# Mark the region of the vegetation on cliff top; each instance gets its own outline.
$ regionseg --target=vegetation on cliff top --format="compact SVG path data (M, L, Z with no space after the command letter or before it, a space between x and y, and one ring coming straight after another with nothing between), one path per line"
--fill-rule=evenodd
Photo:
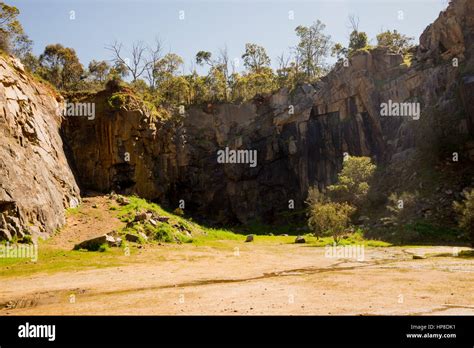
M87 68L83 66L73 48L65 47L59 43L47 45L40 57L35 57L31 51L31 43L17 19L19 13L18 9L0 2L0 31L2 35L0 50L13 53L19 57L30 71L48 81L63 93L74 91L100 91L110 81L125 81L148 104L156 109L176 107L180 105L203 104L218 102L240 102L253 99L256 95L270 93L282 87L292 90L300 83L314 83L327 73L331 67L325 62L330 53L340 60L348 58L356 51L369 48L367 34L358 29L358 20L351 16L350 20L353 28L347 49L340 44L333 44L325 31L325 25L318 20L308 26L299 25L294 29L299 41L295 47L290 47L290 54L277 57L278 67L275 71L270 68L271 60L264 47L248 42L241 57L245 70L239 71L239 62L230 58L226 48L219 49L216 54L203 50L196 53L195 64L208 67L207 75L200 76L193 65L189 74L184 73L184 63L182 58L174 53L163 54L163 44L158 40L150 47L141 42L133 43L130 52L126 52L125 46L118 41L106 46L111 53L111 62L91 60ZM395 52L405 54L410 45L411 39L397 32L388 30L377 35L378 46L386 46Z

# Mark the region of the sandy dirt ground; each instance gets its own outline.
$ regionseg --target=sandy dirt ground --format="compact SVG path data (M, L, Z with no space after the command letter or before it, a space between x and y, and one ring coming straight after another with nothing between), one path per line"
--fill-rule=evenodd
M2 279L0 303L15 302L17 307L0 309L0 315L109 314L113 315L130 314L190 314L194 315L203 314L215 315L224 314L355 314L474 314L474 262L470 260L436 257L414 261L404 250L393 248L380 248L366 249L364 262L325 258L324 249L297 245L254 245L241 248L240 256L236 256L233 249L226 251L202 247L174 249L162 248L154 252L175 256L175 260L94 270L63 272L51 275L37 275L13 279Z
M452 247L398 248L365 248L364 260L325 257L325 248L301 244L264 244L233 241L219 248L189 244L146 247L138 257L131 256L131 262L123 266L96 269L64 271L51 274L39 273L25 276L0 278L0 315L255 315L474 315L474 259L448 256L429 256L423 259L413 259L413 255L451 253ZM76 220L85 218L78 216L68 223L65 235L57 236L61 241L51 243L69 248L77 239L82 237ZM101 225L104 218L95 219Z

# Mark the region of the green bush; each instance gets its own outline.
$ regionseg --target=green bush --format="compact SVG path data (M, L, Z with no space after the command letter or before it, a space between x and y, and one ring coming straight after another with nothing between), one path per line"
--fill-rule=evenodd
M114 93L108 100L107 102L111 109L117 111L127 104L127 100L128 98L126 94L122 93Z
M184 210L180 208L176 208L173 212L173 214L177 215L178 216L183 216L184 214Z
M327 187L330 197L332 197L334 201L342 202L346 202L352 205L359 206L366 196L369 190L369 183L377 167L370 161L372 160L368 157L360 157L350 156L344 161L342 170L339 174L337 183Z
M471 241L472 248L474 245L474 189L464 191L464 200L461 202L454 202L453 204L454 210L458 213L459 227L461 228L469 234Z
M308 225L316 237L332 236L335 242L338 243L341 237L347 230L349 226L351 213L352 214L355 209L347 203L324 202L320 201L312 204L309 208L308 216L309 214Z
M154 235L156 240L168 243L174 242L174 232L173 227L168 224L164 223L156 228L155 227Z
M110 250L110 246L109 248L108 244L104 244L106 243L103 244L99 246L97 251L101 252L105 252Z
M21 243L26 244L31 244L33 243L32 238L32 236L30 235L25 235L20 241Z

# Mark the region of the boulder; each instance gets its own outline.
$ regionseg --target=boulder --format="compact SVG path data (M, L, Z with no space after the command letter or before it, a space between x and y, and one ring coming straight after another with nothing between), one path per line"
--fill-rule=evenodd
M416 255L416 254L411 257L414 259L426 259L426 256L422 255Z
M119 247L121 244L121 240L117 240L113 237L107 234L105 234L82 242L78 244L74 247L74 250L87 249L85 250L93 251L97 251L100 247L100 246L105 244L109 246L110 247Z
M10 233L7 229L0 229L0 240L11 240L12 237Z
M146 221L148 217L148 214L145 212L140 213L136 214L134 221L137 222Z
M122 206L124 206L130 204L130 200L129 199L122 196L118 196L116 199L117 203Z
M295 240L295 243L300 244L306 243L306 241L304 237L302 236L297 236Z
M248 235L246 238L245 242L253 242L254 240L254 235Z
M130 241L128 242L138 243L140 241L140 237L136 235L128 233L124 236L125 240Z

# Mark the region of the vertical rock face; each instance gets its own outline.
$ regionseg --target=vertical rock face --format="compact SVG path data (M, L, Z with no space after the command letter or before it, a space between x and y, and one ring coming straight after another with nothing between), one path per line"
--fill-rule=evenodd
M33 234L37 236L46 236L65 223L65 208L79 204L79 191L63 150L63 145L59 132L61 120L57 101L49 89L27 76L21 64L13 58L0 57L0 221L0 239L21 239L27 234Z
M176 207L180 200L184 201L186 210L199 216L226 223L244 223L259 219L269 222L281 222L293 211L303 209L308 187L314 185L323 187L334 182L341 168L344 154L369 156L380 162L388 164L407 160L426 139L419 133L427 128L434 128L440 139L455 137L455 147L461 149L465 140L473 135L473 83L474 3L469 0L455 0L421 36L412 66L405 65L401 56L380 48L354 55L346 68L341 64L314 86L305 85L290 93L284 89L270 96L260 96L253 101L239 105L223 104L189 108L184 115L167 122L153 122L145 111L125 109L115 111L97 108L97 117L93 120L68 120L64 124L64 134L71 151L77 177L84 188L104 191L119 190L140 195ZM420 103L420 120L411 117L385 117L381 115L381 104L390 103ZM247 164L217 163L218 150L257 150L257 166ZM107 91L93 98L97 104L106 105ZM131 155L129 161L124 160L127 153ZM288 210L293 203L295 210Z
M82 189L103 192L118 191L128 194L134 194L151 199L166 199L165 193L171 189L177 176L178 162L175 139L179 138L178 129L172 122L168 123L152 120L145 109L138 106L130 105L119 110L115 110L109 106L108 101L112 92L104 91L85 101L94 104L95 112L95 117L66 117L62 126L62 131L66 144L67 152L71 157L73 171Z

